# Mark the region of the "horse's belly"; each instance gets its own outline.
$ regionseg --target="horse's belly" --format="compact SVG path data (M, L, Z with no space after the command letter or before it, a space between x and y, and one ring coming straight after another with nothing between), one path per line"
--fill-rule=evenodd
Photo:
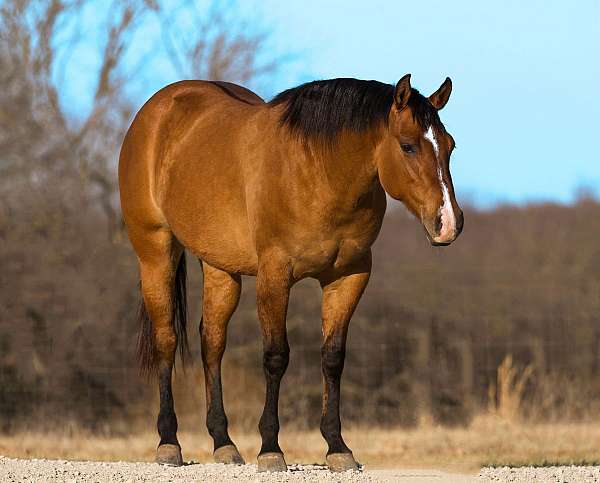
M238 226L233 226L225 222L221 223L217 220L212 220L215 224L206 222L202 220L196 225L184 228L180 226L171 227L176 237L183 245L197 257L212 266L230 273L238 273L248 275L256 275L258 262L256 254L249 236Z
M241 180L237 179L236 175L223 167L219 173L217 169L204 165L202 170L197 167L180 172L177 168L171 171L172 182L167 185L162 208L171 229L179 241L196 256L212 266L228 272L255 275L257 270L257 257L248 222Z

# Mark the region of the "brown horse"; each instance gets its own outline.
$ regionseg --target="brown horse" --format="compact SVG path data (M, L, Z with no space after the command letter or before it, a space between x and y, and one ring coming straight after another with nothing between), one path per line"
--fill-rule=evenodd
M230 437L222 399L221 360L225 349L227 325L240 297L241 275L256 275L257 307L263 336L266 400L259 427L263 443L258 458L258 470L286 470L286 464L278 442L278 403L280 383L290 359L285 325L289 294L294 283L308 276L317 279L322 287L322 369L324 386L321 431L328 445L327 461L332 471L358 468L352 454L342 437L339 413L340 386L349 320L370 278L372 245L378 235L386 207L386 194L402 202L421 221L432 245L449 245L461 232L464 219L455 199L448 161L455 143L437 116L452 92L449 78L428 99L412 88L407 74L394 86L372 81L341 79L312 82L283 92L267 103L244 87L224 82L184 81L169 85L154 95L137 114L124 140L120 157L119 175L122 212L139 262L143 300L139 353L144 369L158 373L160 395L158 463L182 464L171 386L172 371L178 344L183 356L187 348L185 329L185 248L201 261L204 275L203 316L200 328L207 403L207 428L214 441L214 459L224 463L244 463Z

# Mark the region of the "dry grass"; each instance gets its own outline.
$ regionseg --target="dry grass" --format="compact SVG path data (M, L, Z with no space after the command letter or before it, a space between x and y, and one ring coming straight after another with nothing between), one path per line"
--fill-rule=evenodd
M513 356L510 354L505 357L503 361L497 369L496 383L491 385L488 392L490 412L502 419L513 422L520 420L523 414L524 394L526 386L530 379L533 373L533 366L529 365L522 369L513 365Z
M360 461L371 467L420 468L434 468L455 471L475 471L483 465L511 465L586 462L600 461L600 424L514 424L493 416L480 416L467 428L422 427L414 430L350 429L345 432L347 441ZM152 460L157 439L154 433L137 434L127 438L76 434L38 434L29 432L0 437L0 455L30 458L34 457L103 460ZM289 462L324 462L325 445L318 431L287 431L283 428L281 442ZM206 433L183 433L180 436L185 458L203 462L211 461L210 441ZM232 434L247 461L253 461L259 447L258 433L246 434Z

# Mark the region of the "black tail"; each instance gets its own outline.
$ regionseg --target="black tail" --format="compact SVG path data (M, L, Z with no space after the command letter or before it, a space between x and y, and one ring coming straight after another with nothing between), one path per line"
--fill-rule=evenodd
M182 363L184 366L189 354L189 348L187 336L187 306L186 283L186 258L184 252L181 256L178 264L173 288L172 307L173 318L172 322L176 337ZM142 374L149 376L156 374L158 365L157 353L152 324L145 305L143 298L141 298L138 313L138 318L140 326L137 348L137 354Z

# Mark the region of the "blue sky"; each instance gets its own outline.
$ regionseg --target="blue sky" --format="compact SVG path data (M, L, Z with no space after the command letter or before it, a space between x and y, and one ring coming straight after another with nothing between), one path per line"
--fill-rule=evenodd
M522 202L546 200L570 202L577 187L600 189L600 155L597 147L600 140L600 2L591 0L569 1L423 1L415 2L370 0L320 1L314 0L292 1L264 0L260 2L240 2L242 15L272 29L271 45L275 53L291 52L296 60L283 66L260 94L267 97L292 85L317 78L354 77L394 83L405 73L411 72L413 85L428 95L449 75L453 80L454 90L448 106L441 113L442 120L458 142L452 161L452 171L458 196L483 206L501 202ZM156 75L138 93L141 102L164 83L175 78L158 58ZM74 78L73 98L75 103L86 104L85 74L80 69ZM142 54L135 51L129 57Z

